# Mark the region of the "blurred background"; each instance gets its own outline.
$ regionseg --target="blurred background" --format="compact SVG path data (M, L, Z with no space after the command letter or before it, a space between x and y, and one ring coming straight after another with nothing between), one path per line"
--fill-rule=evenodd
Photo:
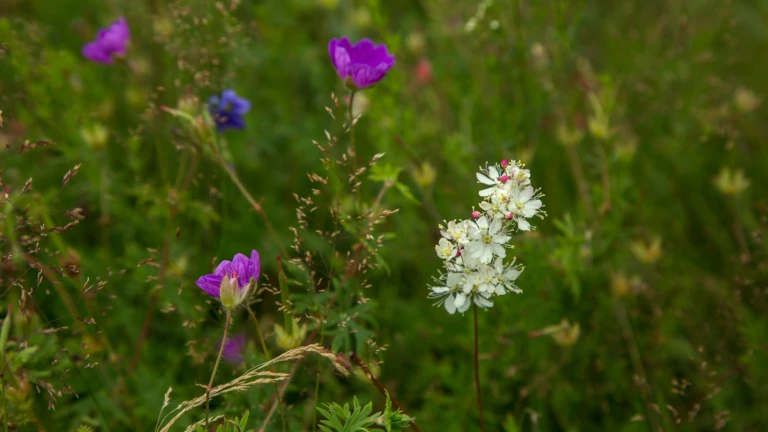
M292 250L299 197L313 194L308 173L322 173L321 152L311 141L325 141L325 130L347 141L341 126L347 94L328 57L327 44L332 37L368 38L388 46L398 63L380 84L357 95L355 144L361 161L385 152L376 169L362 174L361 193L333 203L373 202L384 181L391 185L380 206L398 211L376 227L375 236L384 235L372 269L360 281L367 302L334 305L337 321L351 323L345 330L330 324L323 345L337 353L357 352L424 430L479 431L473 384L471 315L449 315L425 296L442 262L434 254L440 221L466 217L478 201L477 166L507 158L526 162L549 215L533 233L515 235L515 254L526 269L518 281L524 294L504 297L480 316L480 360L486 422L490 431L760 431L768 429L768 247L767 145L768 2L695 0L684 2L647 1L523 0L220 0L3 0L0 4L0 232L2 317L9 330L2 347L3 415L7 430L151 430L170 386L172 406L203 393L224 327L220 307L194 284L217 261L256 249L261 253L263 286L278 286L279 260L301 257ZM284 395L290 430L311 430L317 404L352 401L353 394L383 410L384 398L361 372L343 378L321 359L302 361ZM253 103L244 130L221 134L225 158L273 225L278 241L219 164L190 141L189 125L159 107L204 111L208 97L230 88ZM109 66L90 62L80 54L84 44L122 15L133 33L125 59ZM250 411L250 428L258 428L267 416L274 388L262 386L214 400L213 411L234 416ZM287 323L278 289L266 289L254 305L273 355L293 343L276 338L275 324ZM246 314L239 313L231 330L246 337L242 363L223 363L217 381L226 381L265 360ZM295 319L312 331L313 298L288 267ZM306 236L307 248L317 250L318 267L344 268L321 241ZM330 229L329 204L319 198L312 229ZM281 430L276 415L264 430Z

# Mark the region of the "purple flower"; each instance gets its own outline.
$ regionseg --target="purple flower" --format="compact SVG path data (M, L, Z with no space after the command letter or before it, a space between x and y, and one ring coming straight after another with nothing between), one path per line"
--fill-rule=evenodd
M223 358L228 361L232 363L238 364L243 362L243 357L242 353L246 342L246 336L243 334L238 334L230 337L226 342L224 346L223 354Z
M95 40L88 43L84 46L82 52L85 57L92 61L105 64L112 64L115 57L125 55L126 49L130 39L130 31L127 22L124 17L121 17L107 28L100 29Z
M258 252L254 249L249 258L242 254L235 255L232 261L225 260L220 263L213 274L204 275L197 280L197 286L213 297L218 298L227 309L232 309L241 303L247 296L252 288L256 283L260 274L260 261Z
M234 90L225 90L220 97L215 95L210 98L208 102L209 106L209 111L215 122L219 132L223 132L227 129L244 129L245 125L244 114L250 110L251 104L248 100L237 96Z
M339 39L334 38L330 41L328 46L331 59L339 75L348 87L355 89L370 87L380 81L395 64L394 55L389 54L386 46L382 44L377 46L370 40L366 39L360 40L353 47L347 37Z

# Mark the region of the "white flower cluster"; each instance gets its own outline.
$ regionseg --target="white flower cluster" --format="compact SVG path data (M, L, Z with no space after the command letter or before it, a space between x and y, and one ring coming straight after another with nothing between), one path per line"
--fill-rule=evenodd
M444 260L444 270L436 280L436 285L431 287L429 298L438 299L437 305L442 304L450 314L467 311L473 301L480 308L493 307L493 297L511 292L518 293L522 292L514 283L523 270L522 265L515 265L515 259L505 265L506 250L515 247L509 244L512 230L530 231L534 228L528 220L536 216L543 218L545 214L542 209L541 194L530 185L530 173L520 162L503 160L500 164L488 166L477 174L478 181L487 187L478 193L484 200L478 205L482 211L472 210L471 219L451 222L440 226L442 237L435 249L438 256Z

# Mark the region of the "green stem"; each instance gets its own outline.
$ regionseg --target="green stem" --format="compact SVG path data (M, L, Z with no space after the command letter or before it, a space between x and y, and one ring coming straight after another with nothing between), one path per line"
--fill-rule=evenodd
M479 343L478 318L477 305L473 303L474 327L474 365L475 383L479 413L480 423L480 428L482 432L485 432L485 427L481 392L479 368Z
M267 361L268 362L272 359L267 348L259 322L251 308L250 305L246 305L246 308L256 327L260 343ZM277 401L281 417L282 423L282 428L284 432L287 432L286 420L283 408L279 389L276 383L273 384L276 394ZM271 365L269 368L270 372L273 372Z
M8 304L8 312L3 322L0 332L0 361L3 361L0 365L0 388L2 388L3 400L3 405L4 427L5 432L8 432L8 427L7 391L4 378L6 369L10 370L10 363L6 363L5 356L5 345L10 331L11 317L13 309L12 304Z
M356 91L352 90L350 94L349 105L348 109L349 117L349 129L350 141L349 145L352 152L351 159L352 157L352 163L353 173L356 169L356 153L354 145L354 124L353 107Z
M255 200L242 183L237 175L227 164L221 155L216 150L216 156L219 163L243 195L253 208L261 217L264 222L265 226L283 255L289 256L273 227L266 215L261 205Z
M348 110L349 112L349 133L350 139L349 146L351 154L350 156L351 160L352 171L351 175L355 175L357 171L357 153L355 147L354 125L355 127L353 109L356 90L352 90L350 93L349 106ZM360 187L358 185L357 192L357 200L358 210L362 209L362 200Z
M209 383L206 389L205 414L205 429L208 430L209 428L209 398L212 387L217 371L219 365L222 357L226 342L228 334L228 330L231 320L231 311L227 309L226 316L224 334L222 339L220 348L212 373Z
M314 398L313 421L312 420L313 428L313 432L315 432L317 427L317 416L318 410L317 410L319 399L320 375L320 370L318 366L318 370L316 376L315 391ZM323 345L324 337L324 330L321 326L320 333L320 345Z

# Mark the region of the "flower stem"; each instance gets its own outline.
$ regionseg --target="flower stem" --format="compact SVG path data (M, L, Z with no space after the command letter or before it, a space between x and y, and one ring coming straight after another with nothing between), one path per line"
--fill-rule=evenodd
M481 392L479 368L479 343L478 318L477 305L473 303L474 327L474 363L475 383L480 421L480 428L482 432L485 432L485 427Z
M354 129L355 125L353 109L356 90L352 90L350 93L349 104L349 134L350 138L349 145L349 150L351 161L352 172L351 175L356 177L357 173L357 153L355 147L355 142ZM357 198L358 210L362 209L362 200L360 188L361 187L357 186Z
M208 430L209 428L209 398L212 387L223 352L225 347L228 334L228 330L231 320L231 311L227 309L226 316L224 334L222 340L220 348L212 373L209 383L206 389L205 412L205 429Z
M267 361L268 362L272 359L267 348L259 322L255 315L250 306L246 304L246 308L248 312L256 327L260 343ZM279 389L276 383L273 383L274 388L276 393L277 402L280 412L282 423L282 430L285 432L288 430L286 424L285 416L283 408ZM269 368L270 372L273 372L272 368L270 365Z
M228 165L222 156L216 151L216 156L219 163L252 207L261 217L265 226L275 242L279 247L282 254L288 256L288 255L279 237L273 227L262 207L252 196L241 182L236 172L230 167Z
M356 91L352 90L350 93L348 113L349 113L349 127L350 143L349 143L352 154L351 153L353 171L357 170L356 169L356 153L354 145L354 120L353 107Z

